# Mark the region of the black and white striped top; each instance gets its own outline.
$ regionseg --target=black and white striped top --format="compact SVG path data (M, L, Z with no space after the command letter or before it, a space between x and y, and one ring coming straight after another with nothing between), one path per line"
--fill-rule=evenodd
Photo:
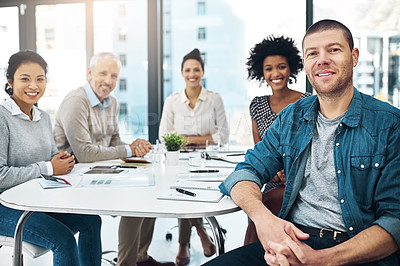
M262 139L265 134L267 130L276 119L278 115L271 108L269 99L270 97L268 94L263 96L258 96L254 98L251 102L250 107L250 115L253 120L257 123L258 131L259 135ZM275 187L283 185L282 181L277 183L267 182L263 190L264 193ZM300 99L305 98L311 96L311 93L305 91L300 97Z
M250 115L253 120L257 123L259 135L262 139L266 131L276 119L278 115L271 108L269 99L270 97L268 94L263 96L258 96L254 98L251 102L250 107ZM301 95L300 99L305 98L311 96L310 92L306 92Z

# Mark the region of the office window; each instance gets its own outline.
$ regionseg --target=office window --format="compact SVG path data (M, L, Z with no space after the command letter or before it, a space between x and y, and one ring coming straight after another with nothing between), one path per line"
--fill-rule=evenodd
M206 28L202 27L201 27L199 28L198 29L198 40L205 40L206 38Z
M347 26L353 34L355 46L360 50L359 62L356 68L354 68L353 82L355 87L361 91L382 100L387 101L398 107L400 106L399 98L400 86L399 78L400 76L400 26L399 22L400 12L400 1L383 0L380 2L372 0L367 0L360 2L347 2L343 0L339 0L334 4L328 2L323 0L314 0L314 22L324 18L329 18L338 20Z
M8 60L11 55L19 50L19 29L20 31L19 22L19 11L17 6L12 7L0 7L0 38L1 42L0 57L0 101L8 96L3 89L6 82L5 73L7 66Z
M85 84L87 71L86 62L86 41L85 4L78 3L76 4L61 4L37 5L35 11L36 39L36 47L37 51L47 62L49 67L47 87L44 96L39 100L38 105L43 109L50 114L51 118L54 119L55 114L61 102L69 92ZM68 82L65 81L68 76Z
M125 17L126 15L126 5L123 3L122 3L118 5L118 16L121 17Z
M230 145L253 145L249 104L253 97L270 93L269 89L266 85L247 81L246 61L249 55L249 50L257 43L270 34L290 36L295 39L297 46L301 49L301 42L306 26L306 6L304 1L283 0L279 1L251 0L243 1L207 0L163 0L163 31L172 33L164 37L164 54L170 55L168 65L164 72L164 97L168 97L171 93L185 89L185 83L181 75L180 66L183 56L194 48L198 48L205 62L205 75L202 80L202 85L209 90L219 93L222 97L230 127ZM305 75L302 71L298 76L297 83L291 84L290 88L299 91L305 92ZM285 12L271 12L266 16L265 10L285 10Z
M152 5L148 11L148 0L125 0L77 1L51 0L37 1L17 0L15 1L0 1L0 40L8 40L1 43L0 56L0 73L4 73L6 65L10 55L22 49L35 49L48 62L49 68L46 92L39 102L39 106L47 111L53 119L59 105L67 93L85 84L88 60L93 54L105 51L111 51L117 55L122 54L126 56L124 62L129 56L129 68L121 68L120 77L132 77L132 82L126 85L126 92L121 92L118 88L113 91L114 96L132 105L128 112L120 122L120 135L124 141L129 142L136 138L148 139L148 106L148 68L147 63L148 57L147 26L149 10L155 10ZM3 89L0 89L0 99L7 97ZM93 9L85 10L88 2L93 3ZM5 84L4 74L0 78L0 84ZM35 36L33 36L31 26L35 27ZM65 83L65 72L70 78ZM25 33L20 41L19 37L21 32ZM88 10L89 12L89 17L85 17ZM86 28L91 26L93 21L93 28ZM70 4L65 2L76 2Z
M126 41L126 34L119 33L119 39L118 37L119 41Z
M201 81L201 85L205 88L207 88L207 79L203 77Z
M148 63L148 44L147 40L148 4L147 0L112 0L102 1L93 1L94 17L94 52L111 51L120 57L121 62L124 66L121 70L120 74L119 87L113 91L114 96L121 102L129 104L129 108L125 108L127 114L123 114L124 110L120 111L119 124L120 136L123 141L130 143L137 138L149 139L148 128ZM114 35L114 39L109 37Z
M55 29L53 28L49 28L45 29L45 37L46 41L54 41L55 39Z
M206 65L207 61L207 56L206 58L207 53L206 52L202 52L200 53L202 60L203 58L203 60Z
M120 54L119 56L121 63L121 64L124 68L127 64L127 61L126 54Z
M120 109L119 114L120 116L124 116L128 114L128 112L127 103L120 103Z
M127 40L128 28L127 26L124 26L120 28L119 33L118 39L122 42Z
M201 1L197 2L197 13L200 17L201 16L206 14L206 5L205 1Z
M119 90L122 92L127 90L127 80L124 78L120 78L119 83Z

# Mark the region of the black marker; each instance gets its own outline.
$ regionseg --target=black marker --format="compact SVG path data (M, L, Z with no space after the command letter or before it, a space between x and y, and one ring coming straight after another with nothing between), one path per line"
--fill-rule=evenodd
M196 194L192 192L182 189L178 188L176 188L176 191L183 194L191 196L196 197Z
M215 173L219 172L219 170L190 170L191 173Z
M116 166L119 168L137 168L137 166L131 166L121 165Z

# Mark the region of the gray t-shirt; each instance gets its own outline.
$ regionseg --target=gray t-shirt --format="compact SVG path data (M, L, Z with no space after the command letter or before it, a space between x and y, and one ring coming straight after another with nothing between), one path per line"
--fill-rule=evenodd
M306 167L303 182L296 200L289 214L288 219L295 223L317 228L329 228L342 231L346 231L342 217L342 213L338 199L338 187L334 164L334 148L338 125L344 117L345 113L334 119L326 119L320 112L317 117L316 125L313 136L309 155L307 159Z

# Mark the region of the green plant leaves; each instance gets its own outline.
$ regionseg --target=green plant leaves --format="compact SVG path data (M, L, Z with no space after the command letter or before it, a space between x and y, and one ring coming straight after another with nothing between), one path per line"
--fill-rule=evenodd
M168 134L162 137L167 150L170 151L177 151L184 147L189 141L184 137L180 135L174 134L176 133L170 133L172 134Z

